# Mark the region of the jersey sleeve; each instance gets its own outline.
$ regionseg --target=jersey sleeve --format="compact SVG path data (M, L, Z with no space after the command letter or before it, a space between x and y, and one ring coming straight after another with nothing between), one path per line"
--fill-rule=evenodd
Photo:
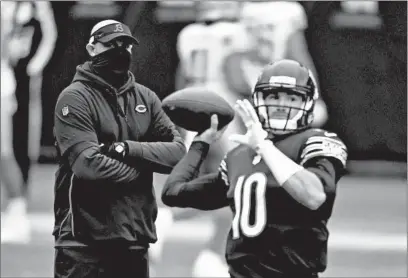
M305 165L309 161L314 158L327 158L332 161L340 167L345 169L348 155L347 148L340 138L334 133L328 132L321 132L321 134L317 134L312 136L308 138L302 147L300 157L300 165Z
M317 157L314 159L308 160L304 166L309 171L315 174L319 179L322 183L326 198L325 202L314 212L319 215L321 219L327 219L331 216L335 200L337 189L337 184L339 180L344 174L344 170L328 159L324 157Z
M325 131L320 129L311 129L311 136L307 138L300 151L300 164L308 170L316 175L322 183L324 191L326 195L326 201L319 208L316 212L322 219L328 219L332 212L337 189L337 184L341 177L345 174L345 170L347 159L347 148L340 138L334 133Z
M228 171L226 159L227 159L227 155L226 154L221 162L218 171L219 169L219 174L222 182L224 183L225 187L228 187L229 185Z
M203 210L212 210L221 208L227 205L226 188L222 179L218 172L211 173L206 175L198 176L199 172L200 166L206 155L208 153L209 145L203 142L194 142L191 146L187 154L174 168L168 177L166 181L161 195L163 203L172 207L188 207Z

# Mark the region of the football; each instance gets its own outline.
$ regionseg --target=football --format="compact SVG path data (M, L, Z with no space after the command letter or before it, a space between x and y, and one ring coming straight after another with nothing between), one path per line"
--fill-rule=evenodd
M202 87L189 87L175 92L163 99L162 104L163 109L172 121L175 124L187 130L191 131L202 132L210 127L211 115L216 114L219 122L218 129L221 129L230 123L233 119L235 114L233 108L228 103L228 102L214 92Z

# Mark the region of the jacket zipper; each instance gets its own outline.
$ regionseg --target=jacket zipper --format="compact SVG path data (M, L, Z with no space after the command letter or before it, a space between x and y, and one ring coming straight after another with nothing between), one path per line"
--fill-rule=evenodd
M74 221L73 206L72 197L73 183L74 175L73 173L70 180L69 193L69 211L66 218L67 220L70 213L71 215L71 231L74 238L75 238L75 232Z

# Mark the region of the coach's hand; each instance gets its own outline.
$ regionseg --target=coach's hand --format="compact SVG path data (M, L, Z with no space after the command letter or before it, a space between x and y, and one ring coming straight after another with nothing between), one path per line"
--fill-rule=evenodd
M122 160L127 155L128 151L128 147L126 143L124 142L114 142L113 144L107 145L102 144L100 148L102 153L110 157L118 160Z
M201 141L211 145L213 143L219 139L221 137L227 126L226 126L220 130L218 130L218 118L215 114L211 116L211 123L210 128L195 136L194 140L192 141Z

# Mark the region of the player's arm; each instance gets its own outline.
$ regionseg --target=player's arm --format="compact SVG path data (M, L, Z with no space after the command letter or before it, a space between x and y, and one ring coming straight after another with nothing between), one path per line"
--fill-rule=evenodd
M337 183L341 177L345 174L345 164L337 158L325 156L317 156L307 160L303 162L302 166L306 168L309 171L315 174L319 178L322 183L324 192L326 196L325 202L315 211L320 215L321 219L328 219L332 212L333 207L337 189Z
M162 173L169 173L172 169L180 160L186 152L184 141L174 125L162 108L161 102L155 93L147 89L152 101L151 105L152 117L152 123L147 132L150 136L147 142L140 142L128 140L126 142L128 149L126 160L141 160L145 165L147 162L147 167L155 172Z
M80 178L92 180L104 180L115 183L127 183L131 182L137 178L139 174L138 169L131 167L117 160L108 157L101 153L97 136L94 129L91 111L85 99L80 93L72 91L63 91L56 103L54 122L54 134L56 138L58 150L62 160L68 162L71 167L74 174Z
M57 38L57 29L51 4L47 1L37 1L33 2L36 7L36 18L39 22L41 26L42 38L35 54L26 69L33 72L28 72L29 75L33 75L37 74L43 70L52 56Z
M302 150L300 164L297 164L284 154L269 140L262 142L259 146L259 152L263 158L278 182L295 200L312 210L316 210L326 201L327 195L327 189L333 187L333 181L338 180L340 174L337 174L336 178L324 178L328 175L319 170L315 171L321 167L308 167L308 161L318 158L337 161L344 169L347 157L347 150L345 145L338 139L321 136L314 136L309 138ZM331 173L326 167L326 172Z
M203 176L197 177L200 167L208 152L209 148L209 144L199 141L194 141L187 154L174 168L167 179L162 192L162 200L164 204L173 207L188 207L203 210L212 210L221 208L227 205L226 192L227 188L223 178L222 171L208 174ZM221 170L223 168L221 163Z
M312 210L316 210L325 202L326 198L323 185L320 179L312 172L293 161L283 153L269 140L265 140L258 145L258 153L260 154L274 176L280 186L284 189L299 203Z

